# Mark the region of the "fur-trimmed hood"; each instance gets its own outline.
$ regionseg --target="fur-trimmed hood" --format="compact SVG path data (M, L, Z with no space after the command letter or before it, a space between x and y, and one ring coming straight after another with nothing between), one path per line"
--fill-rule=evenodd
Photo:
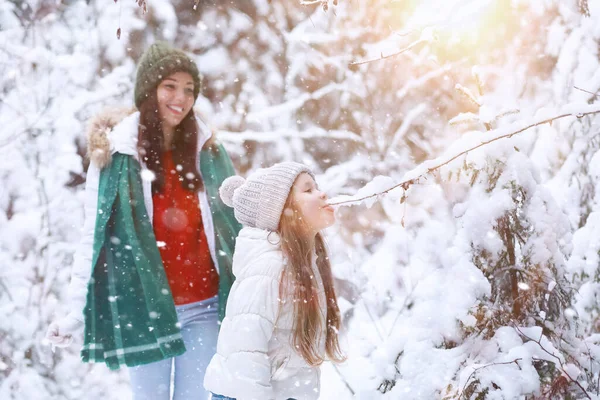
M110 163L112 152L109 136L113 129L122 121L136 112L136 108L122 108L118 109L107 109L90 119L88 125L86 134L87 138L87 154L89 159L101 169Z
M138 157L137 141L138 137L139 112L134 108L114 108L107 109L90 119L87 129L87 155L91 162L98 166L101 169L110 163L112 154L116 152L132 155L136 158ZM215 136L212 132L199 116L199 111L194 109L199 128L198 133L199 148Z

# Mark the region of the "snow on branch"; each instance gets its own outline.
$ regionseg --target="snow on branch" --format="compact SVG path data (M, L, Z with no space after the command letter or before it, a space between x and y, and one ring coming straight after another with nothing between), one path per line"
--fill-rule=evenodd
M348 140L360 143L363 143L363 138L356 134L350 131L340 130L327 130L315 127L305 131L300 132L287 129L276 130L267 132L247 130L242 132L219 131L218 136L220 140L231 143L243 143L249 141L264 143L275 142L285 138L315 139L322 138L332 140Z
M331 83L311 93L305 93L295 98L284 103L273 106L260 111L255 111L248 113L247 118L250 120L258 120L271 117L280 117L285 114L294 112L299 109L308 101L313 100L317 100L333 92L338 91L353 93L360 97L362 94L354 92L352 86L345 83Z
M320 4L324 12L328 11L329 7L329 1L331 0L301 0L299 4L304 5L306 6ZM336 6L338 5L338 0L333 0L333 5Z
M592 399L591 397L584 387L575 379L579 372L576 366L572 364L565 364L562 355L557 355L553 352L545 347L542 342L544 338L542 333L539 339L532 338L524 332L528 329L531 330L531 328L520 328L514 324L513 328L522 336L526 339L537 344L542 351L550 357L545 360L551 362L558 366L563 376L566 378L572 383L579 387L587 399ZM542 332L542 327L535 327L533 328ZM546 345L552 346L546 338Z
M500 362L487 364L473 369L473 370L466 380L462 390L458 398L461 399L465 396L467 385L470 381L472 377L476 374L477 371L494 366L501 365L506 365L515 364L520 368L518 361L522 361L522 358L517 358L513 360L505 362Z
M406 84L396 93L396 97L400 99L404 98L410 91L423 86L427 84L432 80L438 78L442 76L456 67L461 66L465 64L467 60L464 58L460 60L452 63L445 64L437 69L430 71L423 75L415 79L408 80Z
M388 148L386 155L393 151L400 141L406 134L408 132L414 121L417 118L427 109L427 105L425 103L421 103L410 110L402 122L401 126L395 133L391 143Z
M466 113L461 113L456 116L449 121L449 125L454 126L462 124L466 124L479 123L480 119L478 115L471 112L464 112Z
M571 116L579 118L593 114L600 113L600 104L575 103L566 105L556 110L545 110L538 115L526 121L518 121L504 127L484 132L475 132L460 139L460 143L437 158L426 161L405 174L401 182L390 186L386 190L381 190L381 184L375 184L375 180L367 184L354 195L344 195L335 197L329 200L329 205L354 205L367 201L371 204L381 196L395 189L400 188L406 190L421 179L458 158L467 154L472 151L501 139L508 138L525 131L533 127L545 124L555 120ZM376 177L379 183L383 182L383 177Z
M391 54L385 55L382 52L379 57L352 62L348 65L352 66L361 65L389 58L394 57L401 54L406 52L421 44L426 43L430 43L438 39L434 32L433 28L428 28L423 30L419 39L410 44L406 47L398 51Z
M469 100L476 106L481 107L482 105L481 99L477 98L469 89L460 84L456 84L454 88L458 91Z
M302 5L310 5L321 4L321 5L328 2L328 0L301 0L300 3Z

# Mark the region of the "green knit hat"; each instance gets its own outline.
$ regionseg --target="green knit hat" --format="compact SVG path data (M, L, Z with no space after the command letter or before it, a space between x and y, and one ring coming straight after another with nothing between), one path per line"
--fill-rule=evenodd
M199 94L201 81L198 68L194 61L181 50L173 48L164 42L156 42L149 47L141 57L138 64L134 93L136 107L139 109L141 105L148 96L159 84L163 79L177 72L186 72L190 74L194 81L194 101Z

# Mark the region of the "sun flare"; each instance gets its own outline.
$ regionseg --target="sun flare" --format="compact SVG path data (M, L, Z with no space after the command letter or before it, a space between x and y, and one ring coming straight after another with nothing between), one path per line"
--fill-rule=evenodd
M436 26L440 28L463 31L468 30L477 29L484 19L494 8L494 4L498 0L418 0L413 3L415 7L414 12L411 18L411 24L414 28L432 26Z
M435 36L442 42L444 48L443 52L448 52L465 55L475 52L483 47L492 46L500 37L505 30L506 23L510 23L511 7L509 2L498 0L413 0L409 5L412 11L404 29L408 32L422 32L426 30L435 32Z

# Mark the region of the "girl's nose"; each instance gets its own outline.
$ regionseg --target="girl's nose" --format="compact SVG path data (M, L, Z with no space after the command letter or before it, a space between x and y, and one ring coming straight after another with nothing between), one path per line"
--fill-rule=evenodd
M321 191L320 192L320 198L324 199L325 201L327 198L327 196L325 192Z

